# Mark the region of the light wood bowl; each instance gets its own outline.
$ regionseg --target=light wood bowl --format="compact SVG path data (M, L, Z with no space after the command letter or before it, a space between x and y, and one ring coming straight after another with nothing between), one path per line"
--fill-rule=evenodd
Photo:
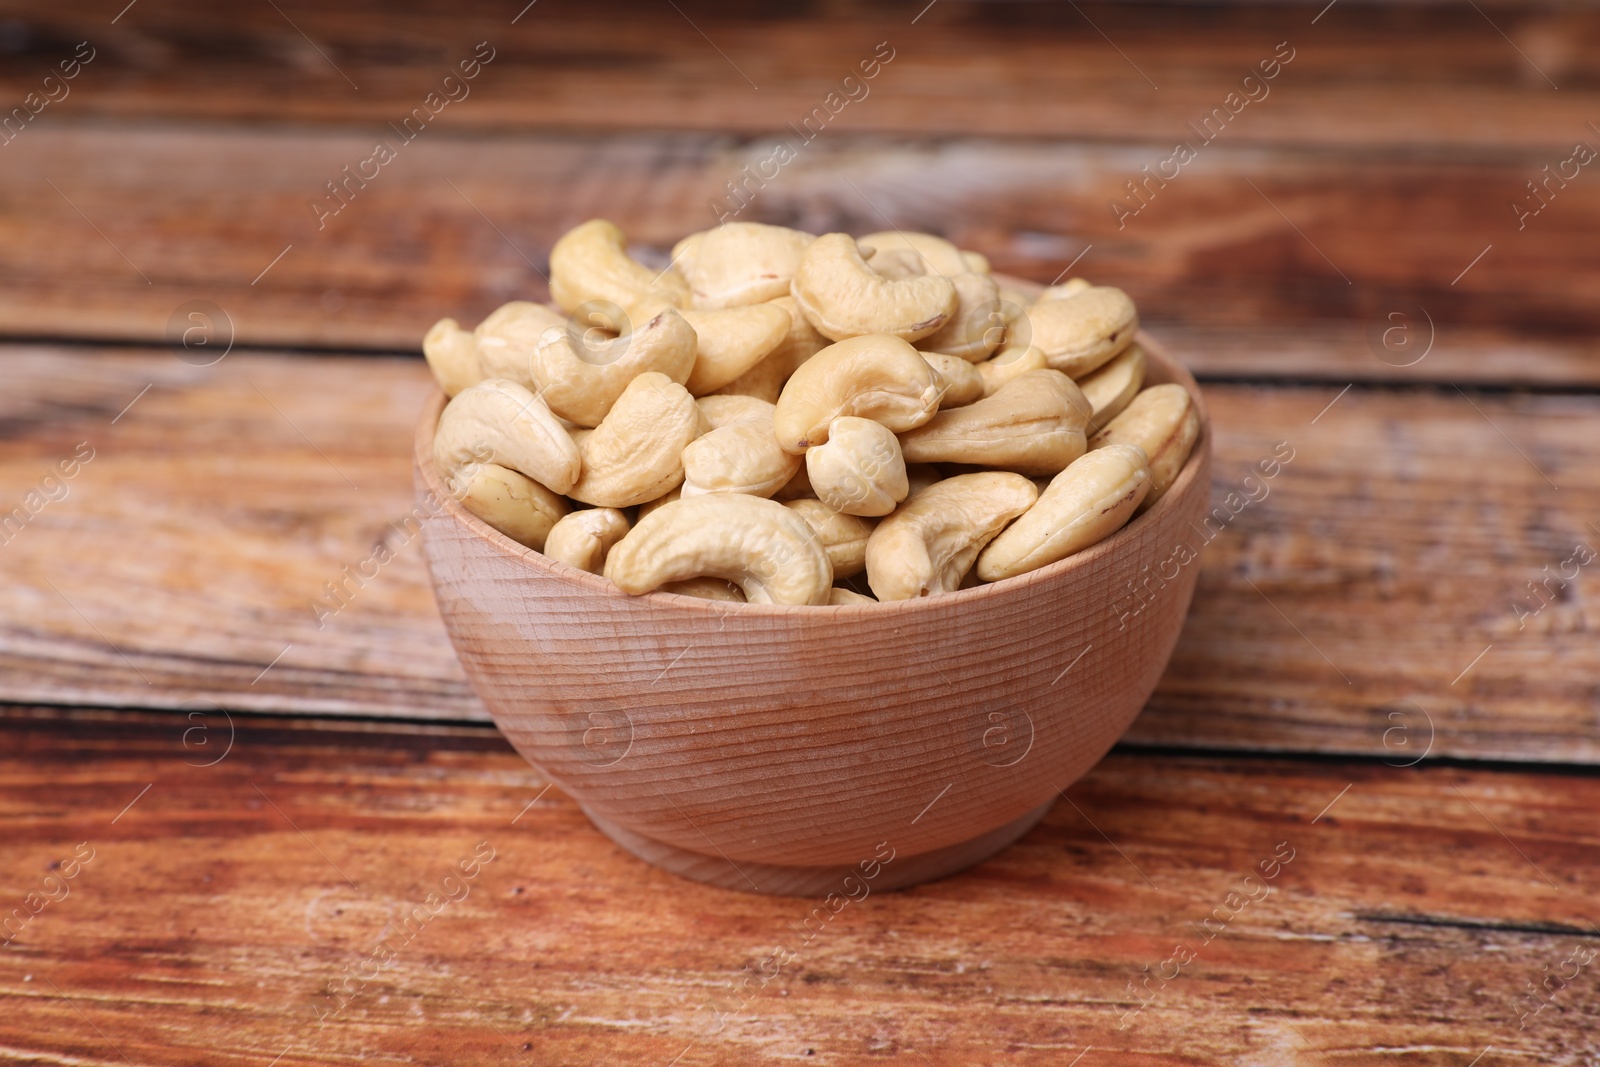
M637 857L686 877L733 889L802 895L894 888L947 875L987 858L1032 828L1063 790L1097 762L1138 715L1169 659L1189 605L1199 565L1170 563L1178 545L1197 547L1210 487L1210 422L1198 388L1187 371L1141 334L1149 360L1148 383L1180 381L1199 404L1202 430L1187 465L1164 498L1112 537L1056 564L1001 582L919 600L831 608L729 604L664 593L629 597L602 578L552 561L498 533L450 498L432 466L430 441L445 398L437 393L423 411L415 439L416 491L423 509L426 553L441 614L466 673L501 731L532 764L578 802L599 830ZM1165 584L1135 612L1134 584L1158 573Z

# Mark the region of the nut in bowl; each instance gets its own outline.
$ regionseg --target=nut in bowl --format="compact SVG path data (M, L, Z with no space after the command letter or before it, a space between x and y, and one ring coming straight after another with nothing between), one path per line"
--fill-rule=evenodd
M1206 410L1194 379L1138 327L1125 295L1077 281L1051 290L996 276L998 290L1026 305L1000 323L976 316L979 344L938 332L994 287L944 275L959 265L987 278L987 262L927 234L879 250L836 234L813 263L809 235L745 222L741 234L694 235L690 279L663 279L606 261L625 254L621 240L589 241L578 251L592 259L553 289L567 301L607 300L634 316L675 316L722 333L693 343L719 369L707 390L689 388L695 365L666 343L607 399L569 398L560 416L543 401L537 347L559 337L528 340L522 369L498 350L493 364L524 379L484 378L461 336L427 354L444 389L422 412L414 451L430 571L446 628L470 679L506 738L623 849L677 874L733 889L809 895L914 884L977 864L1023 834L1124 732L1154 689L1183 625L1197 573L1189 545L1208 505L1210 449ZM930 335L984 374L952 399L955 374L917 348ZM782 308L790 329L735 314L746 307ZM759 271L706 258L728 247L758 263ZM1089 294L1082 308L1032 310L1034 300L1070 302ZM877 292L892 330L870 332ZM987 362L1022 360L1022 372L987 374Z

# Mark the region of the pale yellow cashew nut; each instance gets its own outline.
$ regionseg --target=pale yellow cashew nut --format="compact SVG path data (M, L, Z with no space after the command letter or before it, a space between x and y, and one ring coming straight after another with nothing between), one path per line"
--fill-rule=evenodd
M1131 343L1138 329L1139 321L1136 307L1126 293L1117 288L1088 286L1059 298L1039 300L1029 307L1027 313L1030 343L1044 352L1049 367L1077 378L1085 375L1107 362Z
M1133 515L1150 488L1148 458L1136 445L1113 444L1086 454L1055 476L1030 509L996 537L978 557L976 573L983 581L995 581L1019 575L1055 562L1099 542L1122 527Z
M846 588L836 586L829 592L828 606L850 606L879 603L875 599Z
M1200 427L1198 410L1186 389L1174 382L1150 387L1139 392L1122 412L1089 440L1089 449L1098 449L1116 443L1134 444L1143 449L1149 458L1151 489L1140 506L1140 510L1148 510L1165 494L1183 468L1197 439Z
M543 551L546 556L589 573L601 574L608 551L629 531L629 523L624 513L615 508L603 507L570 512L550 530Z
M564 325L567 318L558 310L546 305L523 301L512 301L495 310L473 330L480 371L485 378L503 378L515 381L537 391L532 374L533 353L542 335L550 328Z
M570 497L597 506L624 508L659 498L683 481L682 453L687 445L705 431L704 416L685 388L659 372L645 372L632 380L597 428L577 436L582 459L582 474L569 490Z
M862 572L865 568L866 545L875 524L871 519L839 513L816 499L798 499L789 501L784 505L801 515L813 529L822 543L832 565L835 579L846 578Z
M779 347L790 334L791 317L783 307L768 303L711 310L689 310L682 314L697 335L697 354L686 387L696 396L704 395L729 384L748 372Z
M937 332L919 341L916 346L925 353L938 353L955 356L974 363L987 359L999 346L1007 325L996 282L988 275L972 272L964 272L950 276L958 297L957 308L947 323Z
M451 491L466 509L502 533L526 547L542 550L552 529L569 511L569 504L563 497L517 471L492 463L472 463L449 478Z
M1099 369L1080 379L1077 383L1093 409L1088 432L1094 434L1125 408L1142 387L1146 368L1146 357L1141 345L1134 343Z
M877 273L866 262L854 239L845 234L830 234L818 238L805 250L790 289L802 313L822 335L838 340L869 334L888 334L910 341L938 331L956 310L957 298L954 284L941 274L895 280Z
M610 551L604 575L626 593L638 595L657 589L665 583L700 577L719 577L741 586L749 603L826 604L833 579L832 569L820 539L802 516L774 501L742 494L707 494L666 504L645 517Z
M1028 475L1056 474L1086 450L1085 430L1090 409L1078 387L1062 373L1043 369L1014 378L993 395L970 405L939 413L925 425L900 436L903 455L910 462L950 462L993 467Z
M898 440L892 432L877 422L853 416L844 416L832 421L827 442L809 448L804 456L810 483L820 502L841 514L874 517L888 515L909 492L905 465Z
M675 309L667 308L632 333L597 342L580 337L575 339L573 329L548 329L533 352L530 363L533 386L555 414L583 427L596 428L631 381L643 372L659 372L678 384L686 383L695 364L697 348L696 332Z
M683 308L689 304L689 286L672 268L657 273L627 255L623 232L609 220L593 219L578 226L559 239L550 252L550 292L556 303L569 314L590 301L602 301L617 305L636 321L648 320L665 307Z
M433 456L441 474L447 477L474 461L490 461L519 472L557 493L568 493L578 481L582 465L579 451L571 436L541 400L518 383L501 379L488 379L461 392L445 406L434 435Z
M681 495L690 497L704 493L731 492L770 497L795 476L803 460L780 448L773 430L774 406L750 396L702 397L698 402L711 430L685 447L682 457L685 477Z
M940 388L941 397L939 406L941 411L969 404L985 396L985 380L976 365L957 356L928 352L922 352L923 356L939 375L942 381Z
M1047 361L1042 350L1032 346L1014 348L1010 347L1002 349L992 358L976 365L982 381L985 396L991 396L1008 382L1026 373L1048 369Z
M447 397L453 397L482 380L477 351L472 333L461 329L454 318L444 318L435 323L426 333L422 342L423 354L436 382Z
M957 590L979 553L1002 528L1033 504L1039 493L1031 481L1020 475L997 471L961 475L940 481L907 500L893 514L882 520L869 538L866 553L868 583L879 601L902 600Z
M714 309L762 303L786 295L805 248L815 239L810 234L780 226L734 221L686 238L673 248L673 262L690 287L692 308Z
M966 255L953 243L936 235L912 231L891 230L871 233L857 239L860 244L881 251L909 251L923 260L925 273L951 276L970 271Z
M781 447L796 454L827 439L829 423L845 415L872 419L897 432L913 429L932 418L938 406L941 383L929 363L908 343L886 334L855 337L829 346L798 367L785 386L776 406L775 427Z

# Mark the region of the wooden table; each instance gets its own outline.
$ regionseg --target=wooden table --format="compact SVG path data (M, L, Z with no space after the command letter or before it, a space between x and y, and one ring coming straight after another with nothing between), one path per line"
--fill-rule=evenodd
M1599 176L1573 145L1600 146L1600 15L1536 0L1454 7L1294 5L789 4L778 14L684 4L322 5L114 1L0 6L0 101L21 107L0 148L0 780L0 1063L40 1064L711 1063L1582 1065L1600 1054L1600 649L1594 603L1600 542ZM431 384L415 349L435 317L473 321L507 298L543 298L548 247L571 224L602 214L657 258L785 138L800 148L738 216L825 230L933 229L1041 282L1070 271L1125 288L1203 381L1216 423L1216 500L1234 513L1205 553L1192 616L1163 683L1125 741L1018 844L967 874L838 909L687 884L623 855L493 732L445 643L417 548L394 523L409 506L409 427ZM396 558L330 619L311 605L381 541ZM464 84L411 141L389 126ZM1294 455L1264 494L1243 478L1278 448ZM374 177L349 179L382 139L400 146ZM892 53L870 80L842 81L864 60ZM476 54L471 82L443 80Z

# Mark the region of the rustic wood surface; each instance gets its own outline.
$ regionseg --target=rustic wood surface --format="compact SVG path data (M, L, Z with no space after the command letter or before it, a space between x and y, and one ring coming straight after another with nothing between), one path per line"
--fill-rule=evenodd
M4 353L11 384L0 403L0 501L15 507L59 459L87 440L96 456L0 550L0 700L155 707L196 699L254 710L461 719L483 717L441 630L417 545L393 525L410 509L409 437L430 385L420 360L232 354L212 367L188 366L169 353L15 346ZM1600 549L1600 476L1590 458L1600 433L1600 401L1591 396L1207 383L1216 431L1213 506L1239 508L1204 550L1192 614L1167 675L1131 735L1142 743L1407 756L1384 747L1433 735L1433 754L1580 762L1599 760L1591 686L1600 662L1591 616L1592 565L1565 588L1539 586L1550 606L1521 619L1512 604L1540 607L1527 585L1568 559L1579 542ZM320 619L312 602L338 607L325 590L383 541L397 557L332 617ZM1243 481L1283 441L1294 455L1274 480ZM1388 734L1398 710L1412 731Z
M485 729L411 731L256 721L221 717L46 721L15 709L0 762L0 903L13 908L83 842L93 855L0 953L0 1059L27 1064L623 1063L1046 1064L1385 1064L1441 1066L1590 1063L1600 1014L1593 967L1563 962L1597 945L1592 904L1600 891L1599 780L1518 770L1114 754L1074 787L1020 843L962 877L847 902L765 897L691 884L637 862L591 828L576 807ZM482 841L494 856L470 880L443 881ZM1176 945L1195 953L1180 975L1135 997L1149 970L1173 975ZM1537 1013L1525 989L1549 974L1567 976ZM404 925L433 892L437 911Z
M705 1063L1591 1065L1597 1045L1600 864L1594 564L1572 570L1577 544L1600 548L1600 313L1593 297L1600 190L1592 165L1531 190L1600 133L1600 12L1562 2L1083 4L996 2L499 4L0 2L0 299L0 1063L28 1064ZM1017 843L965 876L861 900L775 899L695 885L639 863L601 835L490 728L444 638L416 544L394 525L410 506L409 441L430 382L415 354L422 329L443 314L471 321L510 297L542 297L548 247L564 229L595 214L615 218L654 261L803 121L883 41L895 56L738 215L821 230L932 229L1038 282L1072 271L1132 292L1150 328L1201 375L1216 427L1213 503L1231 515L1200 561L1194 608L1165 677L1124 742ZM481 43L495 51L470 88L320 226L313 204ZM1193 130L1281 41L1294 57L1213 142ZM313 602L382 542L396 559L320 627ZM30 98L85 40L95 53L62 96L19 125ZM1129 193L1182 140L1201 147L1175 178ZM1265 485L1244 478L1283 441L1295 456ZM1295 855L1259 893L1243 880L1283 846ZM442 880L482 842L496 851L465 885Z

